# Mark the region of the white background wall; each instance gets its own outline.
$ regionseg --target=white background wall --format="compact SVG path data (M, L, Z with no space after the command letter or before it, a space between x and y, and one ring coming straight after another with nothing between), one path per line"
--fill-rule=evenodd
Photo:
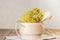
M0 28L14 28L15 26L16 21L21 17L22 13L23 13L27 10L29 10L35 7L37 7L41 9L43 13L46 11L50 11L53 16L53 18L47 23L46 21L45 26L45 28L54 28L52 29L56 28L60 29L60 20L59 16L60 18L59 12L60 14L60 1L58 0L0 0Z

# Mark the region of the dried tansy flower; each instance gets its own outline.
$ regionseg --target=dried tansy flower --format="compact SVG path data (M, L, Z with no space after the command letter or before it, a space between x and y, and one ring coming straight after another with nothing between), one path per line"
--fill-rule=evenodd
M41 11L39 11L41 10L37 8L33 8L31 11L27 11L27 12L23 14L19 21L26 23L37 23L42 20L43 16Z

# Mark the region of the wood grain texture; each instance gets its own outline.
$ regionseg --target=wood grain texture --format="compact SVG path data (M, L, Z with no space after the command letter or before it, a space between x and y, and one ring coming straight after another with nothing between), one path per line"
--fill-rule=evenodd
M43 34L49 34L47 35L51 34L55 34L60 35L60 29L46 29L45 33Z
M0 29L0 40L4 40L5 39L5 35L6 36L16 35L15 31L12 29Z
M4 40L5 38L5 36L12 36L16 35L16 33L14 29L0 29L0 40ZM55 34L60 35L60 29L45 29L44 34L48 34L47 35L51 34Z

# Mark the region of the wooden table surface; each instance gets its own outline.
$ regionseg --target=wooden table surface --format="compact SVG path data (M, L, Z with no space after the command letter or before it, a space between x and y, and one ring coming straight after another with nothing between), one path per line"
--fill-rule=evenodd
M14 29L0 29L0 40L4 40L5 38L5 36L11 36L16 35L16 33ZM47 35L51 34L55 34L60 35L60 29L45 29L44 34L48 34Z

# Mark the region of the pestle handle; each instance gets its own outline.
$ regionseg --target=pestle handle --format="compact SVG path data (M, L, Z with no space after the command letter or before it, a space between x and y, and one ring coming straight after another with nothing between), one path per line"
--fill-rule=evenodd
M47 11L46 13L45 11L45 15L44 15L42 20L40 21L44 21L48 19L51 19L52 17L51 13Z

